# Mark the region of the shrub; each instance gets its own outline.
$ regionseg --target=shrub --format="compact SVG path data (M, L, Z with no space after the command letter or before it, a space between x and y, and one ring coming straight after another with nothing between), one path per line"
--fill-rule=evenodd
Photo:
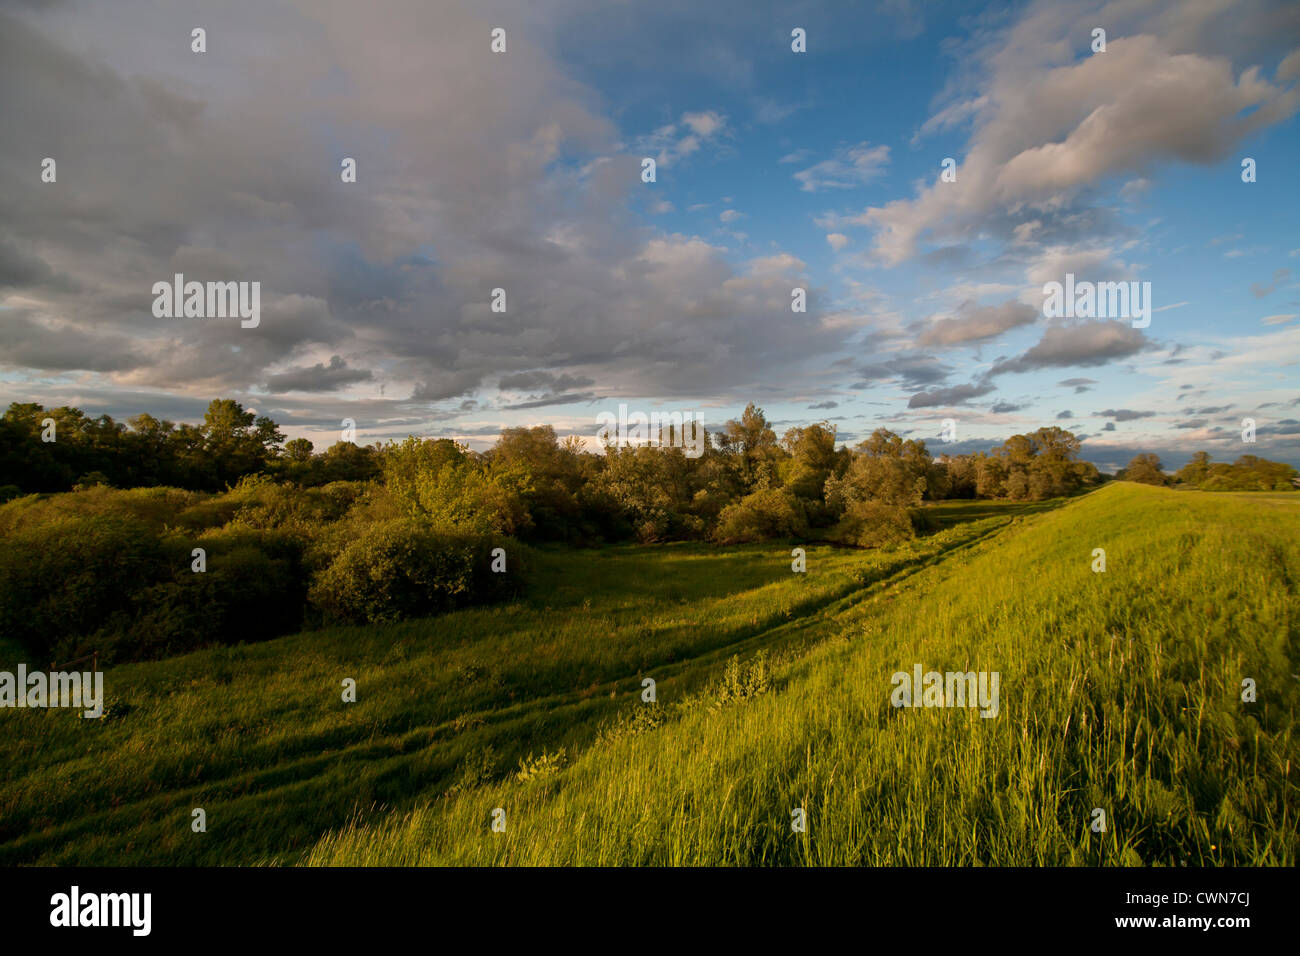
M544 752L535 757L530 753L527 758L520 758L518 770L515 774L515 779L522 782L548 777L553 775L563 768L566 762L566 748L561 748L553 753Z
M802 504L791 494L780 488L769 488L756 491L722 509L714 534L715 540L723 544L741 543L781 537L798 537L806 534L807 526Z
M18 640L42 661L64 654L81 639L108 626L121 626L131 613L131 596L144 581L156 580L167 572L167 558L159 541L141 519L110 515L81 518L64 515L42 524L36 524L13 531L0 542L0 631Z
M879 547L912 539L915 535L908 508L869 500L851 502L833 533L834 540L860 547Z
M265 640L301 628L306 589L298 542L289 535L236 529L210 532L199 539L196 545L206 550L206 572L193 572L191 555L193 542L178 538L169 539L171 578L139 589L132 598L132 621L129 633L101 633L97 636L100 646L114 647L116 657L128 653L133 658L162 656L216 643Z
M445 611L455 607L502 599L517 592L526 560L521 544L500 536L439 533L412 519L395 519L369 526L356 539L347 544L327 566L315 576L308 598L328 619L341 622L388 622ZM492 550L504 547L508 561L506 573L492 572Z
M746 667L741 665L738 655L734 655L729 659L720 683L705 693L711 710L717 710L730 704L747 701L769 690L771 685L771 677L768 666L766 652L759 650Z
M64 519L106 517L138 519L152 532L159 532L169 523L175 522L177 513L191 504L210 496L174 488L157 487L145 489L119 490L103 485L96 485L74 492L46 495L29 495L0 506L0 536L8 536L19 529L51 524Z

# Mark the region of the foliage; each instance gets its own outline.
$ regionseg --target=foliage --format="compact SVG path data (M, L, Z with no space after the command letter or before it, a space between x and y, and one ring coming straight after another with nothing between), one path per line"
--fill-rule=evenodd
M723 509L719 516L714 536L719 543L737 543L775 538L799 537L806 533L807 525L800 501L787 490L776 488L766 488L754 492Z
M442 612L458 606L501 599L517 591L523 557L520 547L504 537L435 531L419 521L403 518L368 526L361 535L347 545L313 581L308 599L332 622L361 623L385 623ZM504 549L508 568L512 573L492 571L493 549Z

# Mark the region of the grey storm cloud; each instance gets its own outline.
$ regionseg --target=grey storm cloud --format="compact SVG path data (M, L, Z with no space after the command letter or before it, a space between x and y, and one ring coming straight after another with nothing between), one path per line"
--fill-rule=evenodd
M595 384L594 380L581 376L562 374L558 375L542 371L532 371L511 374L501 378L497 386L503 390L559 392L588 387Z
M918 344L925 346L954 345L991 339L1013 328L1034 323L1041 316L1038 310L1026 304L1014 301L1008 301L996 305L982 306L967 302L958 308L956 318L941 320L926 328L918 338Z
M555 374L543 371L527 371L508 375L501 378L497 386L504 391L524 391L532 393L526 400L502 405L502 409L519 410L594 401L598 396L592 391L578 391L596 383L590 378L568 374Z
M1003 414L1010 413L1022 410L1028 406L1024 404L1019 404L1007 402L999 402L990 407L990 411L995 414Z
M371 370L350 368L340 356L333 355L328 365L322 363L294 368L272 376L265 386L268 391L275 393L299 391L304 392L325 392L334 391L344 386L373 379Z
M380 17L347 0L278 5L232 0L219 9L187 0L168 6L168 22L208 24L210 51L197 58L185 42L160 49L152 2L121 0L110 17L73 3L57 11L28 6L0 14L0 221L24 242L0 241L0 296L19 286L30 314L6 317L4 361L38 372L84 370L107 376L119 389L249 397L259 386L317 394L374 380L411 413L431 403L455 401L513 375L550 370L556 381L526 393L534 403L586 398L581 382L616 382L623 393L662 396L733 395L792 374L847 346L852 329L790 320L790 288L808 287L811 314L823 299L797 258L776 250L744 261L700 237L660 233L639 217L638 159L621 151L629 133L615 126L599 93L571 77L548 48L548 15L588 16L561 6L522 12L540 42L511 44L509 56L493 57L464 36L488 36L496 15L467 0L436 4L393 0ZM219 320L160 320L151 315L152 285L180 271L190 280L261 281L263 316L256 330ZM44 155L59 162L56 184L38 178ZM342 157L357 159L357 183L340 182ZM491 312L492 288L508 292L507 312ZM316 366L328 355L348 356L347 366Z
M33 253L20 247L18 243L11 239L0 237L0 288L12 288L19 289L32 286L53 285L65 290L76 289L75 284L65 277L59 277L45 260Z
M568 393L545 396L513 404L503 405L502 408L515 410L522 409L529 409L550 406L564 405L595 400L597 397L594 393L587 392L583 393Z
M23 310L8 310L0 324L0 365L37 368L55 371L125 372L140 366L144 360L134 342L126 336L109 332L103 333L61 320L43 321Z
M840 405L837 401L829 400L807 406L809 410L828 410L836 408Z
M1069 410L1064 410L1056 415L1056 420L1068 420L1074 418L1073 413Z
M1180 429L1196 429L1201 428L1208 424L1208 419L1195 419L1175 424L1173 428Z

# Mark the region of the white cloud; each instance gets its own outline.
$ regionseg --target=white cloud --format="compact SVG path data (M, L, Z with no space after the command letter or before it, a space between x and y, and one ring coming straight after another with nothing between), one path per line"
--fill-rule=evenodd
M723 128L726 124L725 117L714 111L684 113L680 119L698 136L702 138L707 138L712 136Z
M949 243L994 231L1005 235L1029 217L1065 220L1085 201L1086 188L1124 172L1144 174L1163 161L1210 163L1220 160L1251 133L1290 118L1300 106L1300 90L1266 81L1257 67L1245 62L1239 73L1216 45L1236 44L1232 51L1242 57L1264 52L1270 40L1265 31L1243 31L1233 28L1264 5L1256 0L1244 0L1239 10L1218 4L1133 5L1126 10L1105 6L1111 39L1105 54L1080 56L1070 38L1085 37L1103 12L1102 5L1037 5L1007 33L987 42L979 95L988 97L985 106L967 111L975 116L975 127L955 183L933 182L915 196L866 209L846 221L874 230L874 255L888 265L916 256L923 241ZM944 126L953 116L947 109L932 119Z
M818 163L793 175L800 182L802 191L813 192L824 189L848 189L862 186L878 176L889 162L890 148L884 145L873 147L865 142L837 151L835 157Z

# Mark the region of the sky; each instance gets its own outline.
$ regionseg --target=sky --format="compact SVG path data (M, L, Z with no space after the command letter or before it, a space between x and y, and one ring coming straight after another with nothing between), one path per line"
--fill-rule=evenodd
M90 413L199 421L211 398L233 398L324 449L353 421L358 444L424 435L489 448L502 427L548 423L593 442L602 411L691 412L713 430L755 401L778 430L824 420L850 445L882 427L925 441L933 453L986 450L1012 435L1058 424L1083 438L1083 457L1110 472L1146 451L1175 469L1199 449L1225 461L1248 453L1300 464L1300 4L1259 0L974 4L896 0L851 3L306 0L0 2L0 403L72 404ZM189 282L260 282L260 319L156 316L154 286L179 273ZM1073 281L1134 283L1149 294L1150 315L1047 314L1045 285ZM807 311L792 311L793 289L805 289Z

